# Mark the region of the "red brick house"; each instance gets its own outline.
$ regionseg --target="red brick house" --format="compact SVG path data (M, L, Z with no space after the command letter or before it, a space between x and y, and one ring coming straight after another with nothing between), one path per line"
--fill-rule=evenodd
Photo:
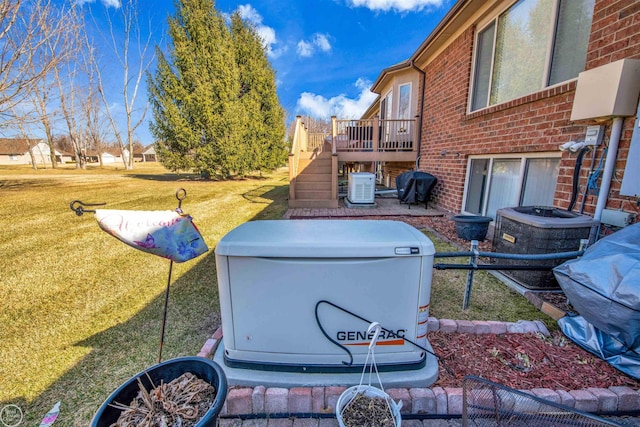
M436 205L448 211L494 216L497 209L506 206L545 205L600 216L603 208L622 211L635 215L639 212L640 179L635 171L640 165L640 129L636 123L640 77L640 2L631 0L536 0L504 1L462 0L457 2L407 62L424 73L419 92L421 125L418 168L439 178L432 198ZM603 93L590 100L589 73L583 79L581 72L596 69L605 82L594 86L617 86L618 94ZM590 125L598 125L603 137L601 144L580 154L580 144L575 146L576 151L558 149L585 140ZM625 99L626 111L608 111L605 104L611 96ZM618 66L599 68L623 59L631 60L624 64L620 86L615 84ZM578 85L585 81L583 88L581 105L574 105ZM604 107L603 112L585 113L593 103ZM600 174L593 186L587 191L587 183L591 174Z
M371 172L375 171L379 183L394 186L397 174L415 168L436 176L439 181L432 195L432 203L452 213L487 215L495 218L496 211L504 206L552 206L590 215L599 220L604 213L625 213L634 221L640 209L640 129L636 124L640 91L640 2L631 0L458 0L433 31L407 60L382 70L371 90L380 95L358 122L338 121L333 124L332 149L334 166L330 167L328 155L324 175L335 177L340 162L357 162ZM290 206L318 206L318 200L295 201L295 198L314 198L313 192L326 194L332 203L325 206L338 206L336 184L329 182L321 191L306 189L320 184L316 166L305 168L303 157L322 157L315 152L325 146L311 145L311 135L303 134L290 156ZM392 138L408 135L398 154ZM582 143L595 137L598 144L584 149ZM350 129L370 128L372 131L351 135ZM337 126L346 122L346 131Z

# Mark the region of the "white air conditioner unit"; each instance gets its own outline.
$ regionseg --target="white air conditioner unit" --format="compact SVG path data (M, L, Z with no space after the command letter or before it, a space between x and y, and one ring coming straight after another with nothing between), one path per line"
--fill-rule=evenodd
M371 173L359 172L355 173L350 173L348 179L348 192L347 197L349 202L353 203L368 204L374 203L375 189L375 175Z

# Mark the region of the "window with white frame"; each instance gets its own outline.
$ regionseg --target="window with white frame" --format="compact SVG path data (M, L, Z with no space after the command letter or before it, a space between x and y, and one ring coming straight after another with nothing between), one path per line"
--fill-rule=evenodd
M542 89L577 77L580 72L584 70L595 0L519 0L481 29L476 36L475 58L469 111L474 111L533 93Z
M389 91L391 92L388 92L384 99L382 111L381 110L382 116L380 117L384 119L391 118L392 118L392 113L393 95L393 91Z
M523 206L552 206L559 169L560 156L556 154L532 155L517 157L482 157L470 158L468 166L468 174L465 189L463 212L479 215L485 215L494 218L498 209L506 207Z
M381 99L380 106L380 119L386 119L391 117L392 106L393 98L393 93L394 92L390 91Z
M407 83L399 86L398 116L396 117L399 119L409 119L410 117L411 87L411 83Z

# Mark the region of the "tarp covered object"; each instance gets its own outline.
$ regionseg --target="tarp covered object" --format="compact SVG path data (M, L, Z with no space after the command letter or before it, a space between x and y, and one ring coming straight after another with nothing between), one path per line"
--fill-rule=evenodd
M437 178L427 172L412 171L401 173L396 179L396 186L400 202L411 204L411 203L424 202L426 208L426 205L430 198L431 192L437 183Z
M586 250L582 257L564 263L553 269L554 275L571 304L581 316L560 318L559 324L563 332L579 345L604 359L617 368L636 378L640 378L640 224L633 224L601 240Z
M137 249L163 257L179 263L195 258L208 250L207 246L199 231L192 222L192 217L177 211L141 211L119 210L95 210L95 216L100 228L127 244Z

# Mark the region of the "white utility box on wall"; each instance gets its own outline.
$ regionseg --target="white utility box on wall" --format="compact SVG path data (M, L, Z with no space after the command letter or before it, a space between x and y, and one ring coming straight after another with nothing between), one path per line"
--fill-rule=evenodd
M375 350L377 366L381 371L423 369L428 355L423 348L431 349L426 337L433 261L435 250L431 241L420 231L402 222L386 221L275 220L248 222L231 231L220 240L215 251L223 333L224 364L233 368L289 372L322 373L361 372L371 337L367 335L368 321L377 321L387 330L379 339ZM429 374L432 382L437 378L437 361Z
M636 114L638 96L640 89L640 60L626 58L579 73L570 120L574 121L619 116L631 116Z

